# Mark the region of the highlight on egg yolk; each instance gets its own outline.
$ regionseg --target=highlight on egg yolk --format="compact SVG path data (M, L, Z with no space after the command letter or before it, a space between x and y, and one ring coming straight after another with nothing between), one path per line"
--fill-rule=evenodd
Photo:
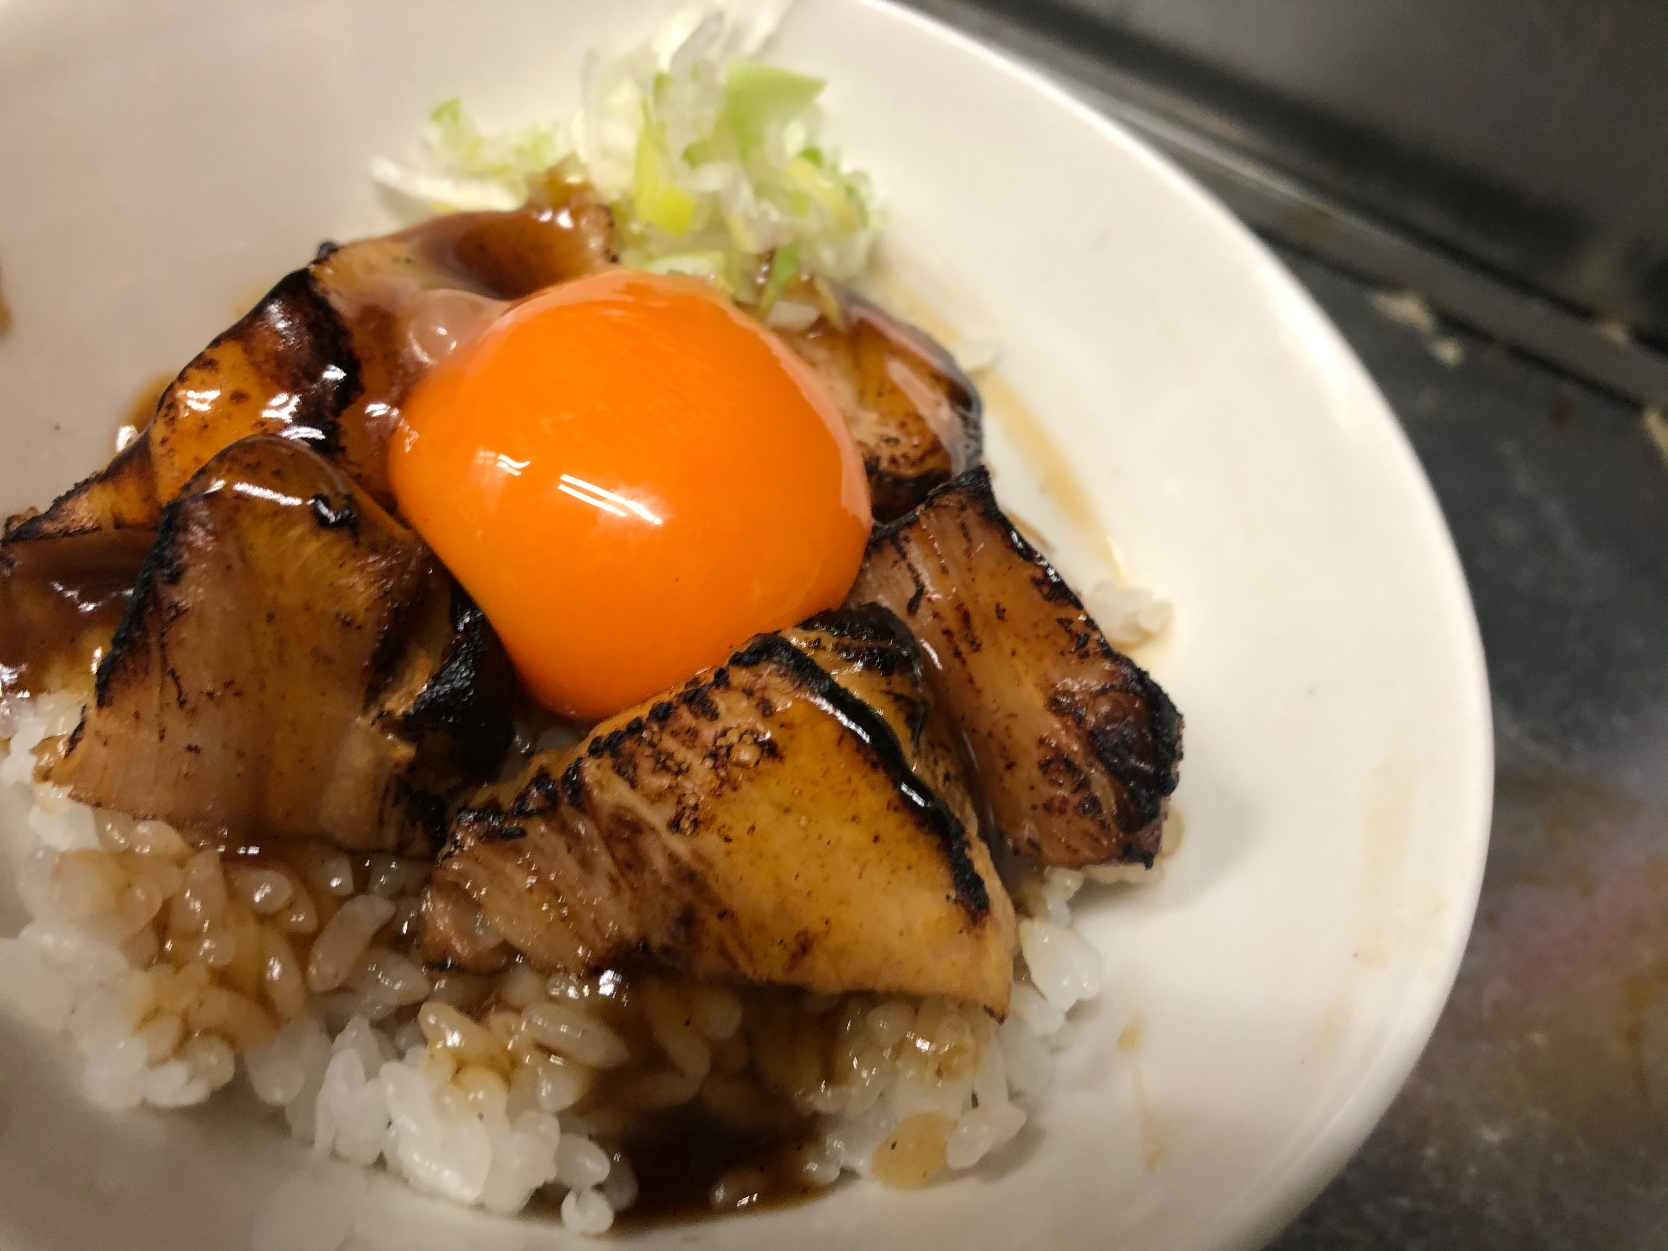
M560 285L519 303L434 368L408 397L390 453L389 474L400 511L484 610L533 696L555 712L598 720L685 680L758 632L783 628L842 601L855 577L871 524L862 458L827 387L772 334L696 280L615 269Z

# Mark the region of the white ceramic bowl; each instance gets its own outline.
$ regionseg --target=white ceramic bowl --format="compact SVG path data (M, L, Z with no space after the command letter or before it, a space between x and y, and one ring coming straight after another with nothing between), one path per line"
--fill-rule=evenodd
M853 1186L800 1208L619 1238L641 1247L1200 1248L1256 1244L1318 1189L1381 1114L1427 1037L1452 979L1474 909L1490 816L1491 738L1482 655L1461 572L1429 488L1392 416L1353 356L1292 278L1239 224L1157 155L1025 70L921 18L870 0L805 0L785 22L775 55L831 81L824 102L847 155L872 171L892 214L888 248L928 264L989 322L1004 351L999 372L1062 452L1134 577L1176 603L1174 629L1144 657L1187 715L1182 851L1156 887L1103 900L1083 924L1108 957L1108 992L1078 1015L1051 1102L996 1169L906 1195ZM565 0L317 0L231 5L198 0L4 0L0 5L0 268L16 324L0 345L0 507L40 503L103 460L117 416L142 380L176 368L321 239L372 232L389 224L363 172L369 155L408 151L425 108L458 91L490 118L548 116L570 107L584 49L632 42L654 26L658 7ZM8 1022L0 1028L0 1244L21 1248L228 1249L546 1247L567 1241L554 1227L462 1213L344 1165L312 1164L271 1119L225 1103L196 1113L105 1116L86 1107L65 1045ZM1081 585L1105 576L1104 553L1084 542L999 422L990 438L1001 496L1054 542L1064 573Z

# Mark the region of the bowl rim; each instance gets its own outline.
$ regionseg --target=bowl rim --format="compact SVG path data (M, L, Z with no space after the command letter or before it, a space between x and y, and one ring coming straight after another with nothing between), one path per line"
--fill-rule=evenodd
M1453 731L1472 767L1456 790L1445 825L1454 832L1456 846L1470 848L1468 860L1455 851L1452 906L1440 929L1442 966L1438 974L1411 984L1400 995L1401 1009L1349 1086L1328 1097L1326 1110L1295 1129L1288 1146L1249 1181L1239 1201L1223 1207L1220 1219L1199 1232L1211 1245L1254 1245L1273 1235L1323 1188L1365 1139L1390 1104L1430 1038L1458 972L1480 893L1493 800L1493 737L1487 675L1481 637L1459 558L1432 488L1400 423L1347 342L1305 289L1257 236L1191 177L1123 125L1101 113L1050 75L936 18L892 0L838 0L842 6L876 12L954 48L960 54L1046 100L1063 123L1071 119L1097 133L1102 141L1137 159L1146 172L1233 241L1245 264L1266 264L1267 278L1286 297L1286 315L1306 318L1331 359L1348 372L1362 394L1357 415L1372 425L1385 451L1383 470L1410 505L1406 524L1419 532L1419 550L1429 563L1445 621L1444 642L1464 680L1464 723Z

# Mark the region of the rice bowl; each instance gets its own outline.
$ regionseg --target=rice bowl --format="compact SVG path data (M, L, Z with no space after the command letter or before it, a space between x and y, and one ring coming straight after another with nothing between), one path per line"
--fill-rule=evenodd
M1139 1003L1148 1021L1146 1033L1150 1046L1157 1046L1160 1038L1164 1036L1163 1017L1156 1007L1149 981L1138 974L1132 978L1126 955L1115 968L1114 984L1121 987L1119 998L1121 1004ZM1206 603L1192 594L1192 587L1162 570L1152 580L1173 595L1180 605L1184 626L1189 630L1212 615ZM1151 553L1160 550L1150 542L1150 537L1140 524L1129 525L1120 520L1114 527L1139 573L1148 573L1140 558L1143 552ZM1160 908L1161 904L1139 905L1132 909L1124 907L1124 901L1119 900L1119 910L1131 927L1128 942L1121 947L1127 953L1147 949L1145 941L1140 936L1143 927L1149 925L1153 908ZM1201 846L1220 839L1222 826L1218 824L1210 803L1206 801L1201 808L1190 804L1186 808L1193 839L1205 839ZM16 303L20 306L20 325L26 332L30 325L25 315L30 304L17 298L17 291L29 289L27 270L14 270L16 263L9 253L6 258L8 283ZM1106 1026L1096 1025L1101 1047L1109 1049L1110 1039L1129 1023L1123 1007L1106 1018ZM1069 534L1062 534L1057 522L1051 520L1045 500L1041 505L1034 503L1030 506L1042 519L1042 529L1053 531L1063 550L1069 551L1071 543ZM1188 1155L1185 1132L1180 1140L1172 1138L1171 1156L1164 1166L1167 1176L1178 1176L1168 1170L1186 1168L1184 1162ZM1014 469L1004 480L1004 491L1016 498L1029 496L1023 469ZM727 1237L769 1236L767 1230L781 1228L774 1222L792 1217L790 1212L777 1217L771 1217L759 1226L757 1235L745 1234L738 1225ZM1009 340L1007 344L1010 361L1023 362L1029 350L1022 335ZM898 205L900 213L911 201L910 195L904 193L907 180L899 181L892 169L886 182L899 188L899 194L890 201ZM1182 872L1171 879L1185 895L1192 889L1185 884L1190 880L1196 885L1202 869ZM1185 634L1176 641L1178 662L1186 650L1197 646L1197 635ZM1096 944L1105 953L1115 949L1106 943L1106 929L1104 923L1090 930L1096 935ZM438 90L433 86L423 88L417 93L420 100L425 96L431 101L436 95L444 94L445 88L442 84ZM1161 1092L1167 1087L1148 1070L1148 1089ZM378 143L358 145L359 154L387 147L387 140ZM941 1206L929 1196L922 1196L926 1204L922 1214L940 1210ZM1185 1046L1172 1052L1179 1059L1189 1053ZM994 454L1000 465L1006 453L999 447ZM1068 1110L1063 1117L1069 1128L1075 1122ZM1072 1140L1077 1130L1067 1128L1067 1141ZM1135 1172L1138 1176L1141 1171L1137 1152ZM1027 394L1032 392L1029 380L1026 385ZM1019 371L1023 379L1025 373L1022 363ZM1185 943L1174 949L1185 951ZM843 81L837 73L834 80ZM1321 867L1317 866L1316 873L1322 873ZM1044 1142L1052 1136L1044 1134ZM1075 1072L1075 1062L1069 1067ZM1085 564L1080 557L1080 568Z

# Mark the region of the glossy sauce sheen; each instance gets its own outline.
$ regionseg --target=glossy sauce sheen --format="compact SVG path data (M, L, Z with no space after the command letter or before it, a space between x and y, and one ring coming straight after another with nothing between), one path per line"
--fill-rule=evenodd
M637 1108L627 1129L608 1144L625 1152L639 1184L634 1205L618 1214L616 1227L626 1230L656 1227L805 1202L827 1192L804 1179L805 1145L817 1139L816 1117L798 1113L786 1097L761 1087L755 1065L742 1073L760 1098L751 1123L741 1125L712 1111L701 1094L682 1106L656 1110ZM640 989L652 966L628 960L590 982L578 996L626 1042L633 1058L619 1068L599 1071L591 1089L572 1109L581 1116L630 1105L629 1091L644 1075L664 1074L666 1062L643 1014ZM756 1053L768 1046L789 1052L795 1041L790 1035L771 1039L752 1031L771 1008L791 1014L795 993L775 986L730 986L747 1003L747 1021L739 1031ZM826 1073L832 1057L824 1052L816 1060ZM675 975L666 984L694 985ZM725 1194L715 1193L722 1182Z
M131 597L134 574L151 540L149 531L116 531L54 540L42 545L25 545L0 556L7 564L7 576L0 580L0 670L0 696L36 693L58 687L91 686L92 672Z
M92 673L131 596L133 581L151 538L148 529L64 538L0 551L0 679L0 698L90 683ZM150 378L135 390L117 427L138 430L148 424L160 397L174 379L172 374Z
M43 544L18 546L0 553L0 671L0 698L87 683L131 597L134 579L152 537L149 530L130 530L51 540ZM136 388L116 429L140 431L148 425L162 395L175 378L173 374L157 374Z
M757 632L782 628L840 601L856 572L871 521L862 458L827 387L775 337L698 282L615 270L567 283L522 302L433 369L405 403L403 429L390 448L389 473L399 507L486 612L534 694L554 711L595 720L679 683Z
M796 1137L741 1133L696 1108L663 1117L636 1132L626 1148L639 1184L638 1202L618 1216L616 1224L623 1229L655 1227L730 1215L738 1212L792 1206L828 1192L807 1183L801 1175L800 1140ZM719 1207L713 1201L714 1191L721 1182L730 1182L736 1196Z

